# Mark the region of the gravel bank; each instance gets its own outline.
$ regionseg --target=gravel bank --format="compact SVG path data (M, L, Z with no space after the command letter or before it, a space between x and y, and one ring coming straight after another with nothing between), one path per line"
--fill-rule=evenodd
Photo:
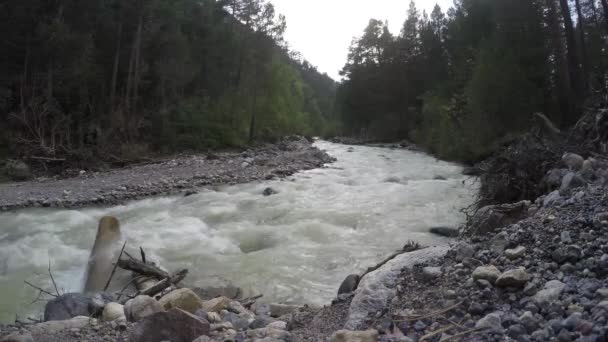
M316 168L333 161L331 157L316 148L307 140L301 137L289 137L276 144L268 145L238 153L198 154L180 156L170 160L98 173L83 173L78 177L58 180L52 179L43 179L25 182L0 184L0 210L9 210L30 207L46 207L75 208L93 205L116 205L127 201L152 196L194 192L198 187L225 184L234 184L289 176L298 171Z

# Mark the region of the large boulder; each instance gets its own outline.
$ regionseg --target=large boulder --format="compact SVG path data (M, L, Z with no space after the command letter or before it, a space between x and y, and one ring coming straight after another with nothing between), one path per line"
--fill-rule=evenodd
M203 301L191 290L187 288L182 288L173 291L161 298L159 302L164 308L168 310L174 308L178 308L193 314L199 309L203 308Z
M131 331L129 337L129 342L159 342L163 341L180 342L190 342L204 335L209 335L210 327L208 322L189 313L179 309L175 308L165 312L159 312L146 317L137 323L135 325Z
M111 296L104 294L87 295L79 293L67 293L51 300L46 304L44 314L44 321L65 320L79 316L83 316L96 317L100 315L105 305L113 300Z
M124 308L125 314L127 319L132 322L136 322L152 314L164 311L163 307L158 301L151 297L143 295L140 295L126 302Z
M384 308L396 294L396 288L399 280L399 276L404 268L411 269L416 265L431 261L431 260L445 256L449 250L449 246L438 246L436 247L431 247L399 255L394 258L375 271L369 273L362 278L351 302L345 325L345 329L356 330L363 328L370 314L374 313Z
M202 309L207 312L219 312L223 310L227 310L230 306L231 302L231 299L226 297L219 297L203 302L202 305Z
M577 154L571 153L565 153L562 157L562 162L567 166L569 170L578 171L583 167L583 164L585 160L583 157Z
M30 168L25 162L18 160L10 160L5 163L4 172L11 180L16 181L22 181L30 179L32 175Z

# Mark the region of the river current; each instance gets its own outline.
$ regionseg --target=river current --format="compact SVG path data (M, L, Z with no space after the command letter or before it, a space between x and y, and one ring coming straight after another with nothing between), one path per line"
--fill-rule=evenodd
M286 179L203 189L196 195L150 198L115 207L74 210L30 209L0 214L0 322L12 322L18 313L21 318L41 311L44 303L29 304L36 298L37 291L24 285L24 280L52 289L47 271L49 259L58 287L64 292L81 290L88 256L95 237L98 219L105 215L118 216L130 248L143 247L147 255L169 270L190 269L185 285L219 285L229 283L241 287L249 294L264 293L264 301L293 303L328 304L334 296L341 282L350 273L360 273L402 247L410 239L425 245L445 245L449 240L428 234L428 228L435 226L457 226L465 220L460 210L472 203L475 192L474 180L463 176L459 165L441 161L422 153L398 149L341 145L318 140L317 146L337 158L337 162L322 168L298 173ZM279 193L265 198L262 191L270 186Z

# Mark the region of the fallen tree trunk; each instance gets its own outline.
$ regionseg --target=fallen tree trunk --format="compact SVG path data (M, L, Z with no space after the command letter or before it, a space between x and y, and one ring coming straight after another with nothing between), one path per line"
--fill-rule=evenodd
M122 269L134 272L140 275L152 277L159 279L164 279L169 277L169 274L167 272L152 264L132 259L124 260L126 259L122 259L118 261L118 267L122 268Z

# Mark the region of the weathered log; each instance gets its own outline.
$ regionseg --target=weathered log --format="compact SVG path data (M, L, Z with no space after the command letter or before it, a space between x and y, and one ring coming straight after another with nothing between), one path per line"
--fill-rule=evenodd
M170 276L167 272L154 265L149 263L145 263L134 259L124 260L126 259L122 259L118 261L118 265L120 268L134 272L140 275L155 277L159 279L164 279Z

